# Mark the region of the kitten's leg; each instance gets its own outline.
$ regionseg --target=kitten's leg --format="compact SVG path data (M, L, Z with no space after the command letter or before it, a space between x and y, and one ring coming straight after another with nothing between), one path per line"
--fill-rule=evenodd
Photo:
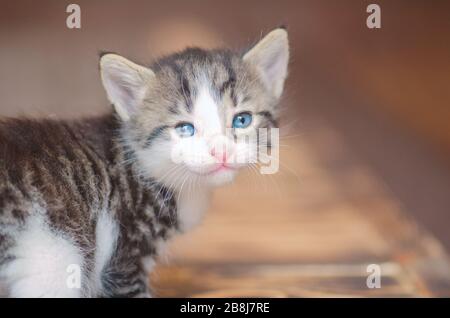
M6 284L6 279L2 273L7 263L11 260L11 256L9 252L14 243L13 236L9 233L5 233L1 227L3 224L0 223L0 297L3 298L8 296L8 292Z
M129 261L121 265L117 265L106 270L103 274L102 280L103 288L103 293L105 297L130 298L148 298L152 296L148 285L148 274L136 263L130 264Z
M8 295L11 297L82 297L81 281L83 258L80 252L72 242L60 234L52 232L42 221L36 218L27 221L27 226L19 232L14 234L14 244L6 251L1 252L9 258L0 269L0 275L5 283Z
M121 298L151 298L150 290L148 286L147 279L146 275L141 274L135 275L129 275L127 274L123 275L117 274L110 278L110 282L104 290L104 294L106 297Z

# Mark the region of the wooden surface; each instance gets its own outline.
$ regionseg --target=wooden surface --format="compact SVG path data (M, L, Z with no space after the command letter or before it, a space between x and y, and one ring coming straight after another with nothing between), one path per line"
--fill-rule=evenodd
M217 192L212 206L203 224L194 231L176 239L151 278L155 286L155 295L163 297L221 297L238 296L295 297L367 297L407 297L450 296L450 268L446 254L440 243L408 217L402 206L370 169L353 157L351 152L339 138L340 134L315 122L306 135L284 139L281 154L282 168L276 176L265 176L248 173L243 175L236 184ZM366 287L367 264L380 264L382 273L380 289L370 289Z

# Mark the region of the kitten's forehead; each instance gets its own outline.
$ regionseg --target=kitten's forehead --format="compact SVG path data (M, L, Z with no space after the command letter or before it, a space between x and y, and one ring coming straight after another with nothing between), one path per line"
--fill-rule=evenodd
M223 118L224 114L223 107L221 112L219 109L219 105L216 99L211 95L211 90L207 85L203 85L200 89L195 99L193 112L194 118L198 127L200 127L202 135L213 135L220 134L223 130Z
M166 86L176 91L184 101L187 109L191 113L195 101L204 89L206 84L208 85L212 96L217 102L222 98L225 93L229 93L233 101L237 104L237 97L236 86L239 76L243 76L244 70L243 63L238 55L228 50L216 50L188 49L182 52L172 55L157 61L152 68L160 79L166 82Z

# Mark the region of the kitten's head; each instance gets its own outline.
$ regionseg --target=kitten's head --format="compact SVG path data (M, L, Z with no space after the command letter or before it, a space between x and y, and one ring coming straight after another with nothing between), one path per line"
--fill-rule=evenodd
M277 29L271 32L243 55L227 50L205 50L194 48L160 59L149 68L138 65L116 54L104 54L100 61L101 77L108 96L122 122L122 137L131 150L142 175L156 180L173 189L181 189L184 185L201 184L207 186L216 186L232 181L240 168L249 164L246 160L254 162L258 155L258 138L242 138L255 135L259 128L275 128L278 118L277 103L282 93L287 70L289 52L287 33L284 29Z

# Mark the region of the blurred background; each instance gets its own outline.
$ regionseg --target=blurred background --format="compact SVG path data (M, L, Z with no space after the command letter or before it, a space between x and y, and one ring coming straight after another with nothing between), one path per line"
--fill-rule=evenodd
M155 278L159 293L164 296L215 295L315 296L325 294L355 295L365 289L365 263L383 263L386 275L391 275L390 288L371 295L430 295L448 293L450 289L446 279L450 277L446 254L450 246L450 3L446 1L375 1L381 8L382 29L368 29L366 7L374 1L347 0L343 1L255 1L185 1L103 0L75 1L81 8L81 29L68 29L66 7L73 2L57 0L12 1L0 0L0 115L69 118L99 114L109 110L98 72L98 53L105 50L119 53L137 62L148 64L155 58L189 46L242 48L260 39L263 34L280 25L288 26L292 56L283 107L285 120L281 122L281 172L274 176L264 176L246 173L232 186L218 191L204 225L174 243L167 258L170 265L162 266ZM200 282L191 278L200 273L204 280Z

